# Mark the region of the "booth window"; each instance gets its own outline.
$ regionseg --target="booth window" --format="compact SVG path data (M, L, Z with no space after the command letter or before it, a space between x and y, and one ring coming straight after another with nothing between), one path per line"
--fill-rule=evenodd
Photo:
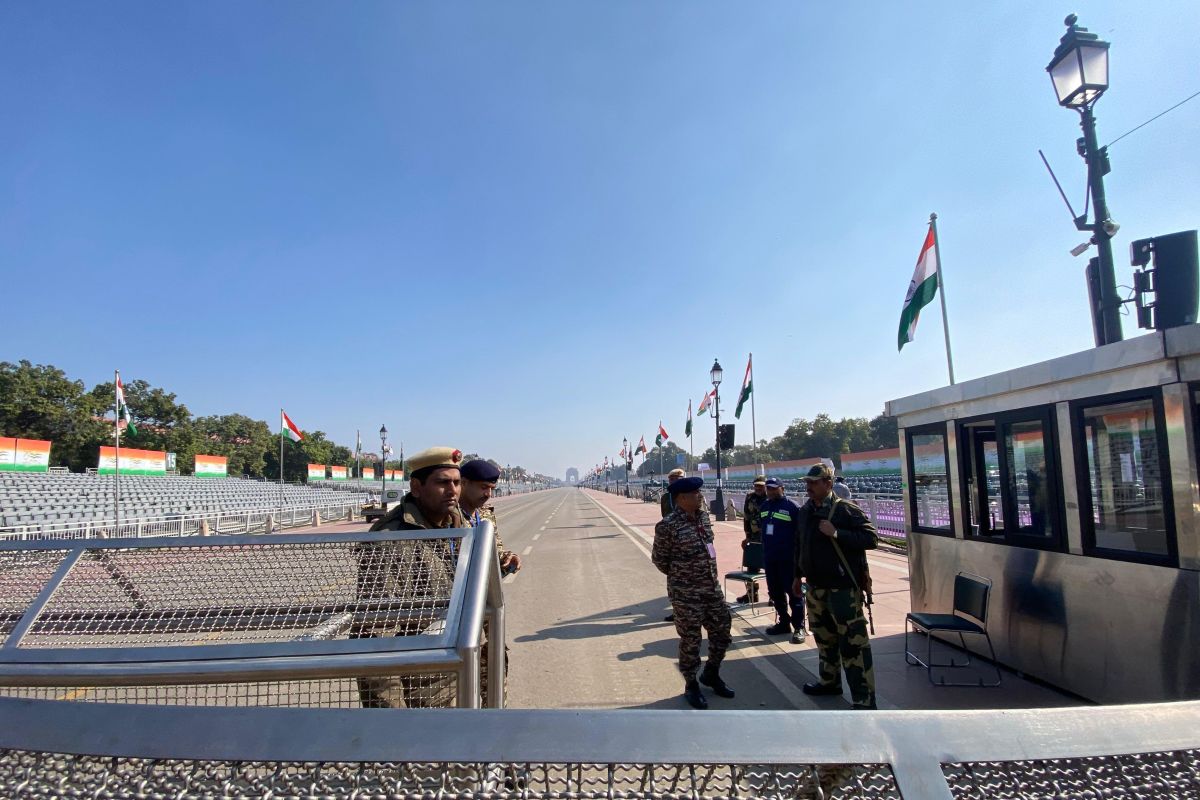
M1012 522L1011 526L1017 534L1050 539L1056 536L1056 514L1050 498L1051 480L1047 458L1046 431L1041 420L1030 420L1004 424L1005 471Z
M907 452L910 481L909 500L914 529L926 532L952 534L950 494L945 429L944 425L936 425L931 428L911 430L907 432Z
M1162 433L1153 397L1143 397L1119 402L1079 407L1077 416L1082 432L1081 440L1086 488L1081 494L1086 503L1084 518L1087 545L1097 550L1127 554L1139 560L1159 561L1171 558L1162 458Z

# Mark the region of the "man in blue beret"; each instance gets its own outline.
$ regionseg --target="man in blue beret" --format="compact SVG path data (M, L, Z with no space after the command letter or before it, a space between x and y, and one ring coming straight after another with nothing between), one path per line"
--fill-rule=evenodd
M668 487L675 510L656 525L652 556L656 568L667 576L668 592L679 637L679 668L685 680L685 700L695 709L705 709L709 705L698 684L709 686L718 697L733 698L735 693L720 677L719 669L731 640L731 618L729 609L719 583L713 530L707 516L700 514L704 501L701 491L703 480L697 477L678 479ZM708 662L697 678L700 661L701 628L708 631Z
M521 567L521 559L516 553L504 549L494 509L489 503L497 486L501 471L494 463L481 459L474 459L463 464L460 470L461 476L461 489L459 502L462 513L469 526L477 525L482 519L490 520L495 531L497 551L502 572L515 574Z

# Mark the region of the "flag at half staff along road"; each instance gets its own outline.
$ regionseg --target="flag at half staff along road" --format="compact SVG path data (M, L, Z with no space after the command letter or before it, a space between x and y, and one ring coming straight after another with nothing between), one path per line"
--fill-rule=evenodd
M661 447L664 441L668 440L669 436L665 430L660 420L660 422L656 439L656 445Z
M296 442L302 441L304 438L299 429L287 415L281 409L281 430L287 437Z
M898 334L898 350L902 349L905 344L914 340L915 332L921 310L933 300L937 293L939 265L937 255L935 228L931 224L924 242L907 292L902 311Z

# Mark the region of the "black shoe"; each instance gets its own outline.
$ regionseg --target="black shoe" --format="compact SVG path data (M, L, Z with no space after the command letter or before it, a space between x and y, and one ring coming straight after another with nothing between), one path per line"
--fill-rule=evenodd
M671 622L673 622L675 617L673 613L664 617L664 621Z
M691 707L698 710L705 710L709 707L707 701L701 690L697 681L694 679L687 681L685 688L684 698Z
M736 598L736 603L741 604L747 604L749 601L749 594L743 595Z
M780 622L764 630L767 635L789 635L791 632L791 625L787 622Z
M731 698L735 697L735 691L726 684L721 678L717 669L706 667L699 676L699 682L711 688L716 695L723 698Z
M827 685L819 682L805 683L802 689L806 695L824 696L842 695L842 688L840 684L836 685Z

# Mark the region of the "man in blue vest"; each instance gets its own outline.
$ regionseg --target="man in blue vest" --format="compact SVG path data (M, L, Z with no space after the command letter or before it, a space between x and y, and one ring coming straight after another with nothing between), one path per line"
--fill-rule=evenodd
M776 477L766 479L766 497L759 509L759 527L764 547L764 556L768 593L779 619L777 624L766 629L768 635L791 635L791 643L798 644L805 642L804 613L804 596L793 592L793 580L795 560L795 544L799 507L785 497L782 482Z

